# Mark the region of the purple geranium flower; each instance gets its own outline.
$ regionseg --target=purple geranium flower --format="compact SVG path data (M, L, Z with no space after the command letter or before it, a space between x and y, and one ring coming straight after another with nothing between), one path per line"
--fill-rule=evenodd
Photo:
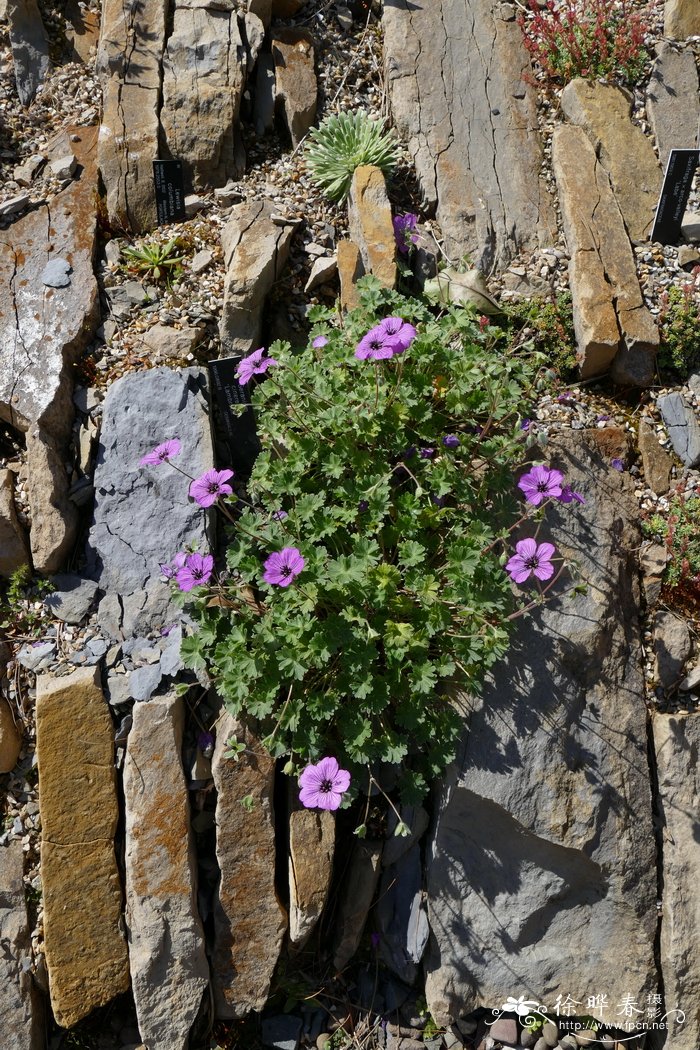
M294 547L285 547L279 552L275 552L268 557L264 564L265 571L263 577L265 582L283 587L289 586L296 576L300 574L305 565L305 560L298 549Z
M417 243L418 238L414 231L418 221L418 215L411 213L405 213L407 214L397 215L393 218L393 224L396 246L400 254L409 254L412 245Z
M284 509L280 509L272 513L272 519L278 521L283 521L288 517L288 513Z
M322 335L318 335L312 342L312 347L316 349L322 348L329 343L328 338Z
M460 441L458 435L454 434L447 434L442 438L442 442L443 446L449 449L453 450L459 447Z
M358 506L357 508L359 513L364 513L368 510L369 506L368 501L363 499L358 502Z
M232 494L232 487L226 483L233 476L234 472L228 469L220 471L212 469L193 481L189 488L189 495L202 507L206 508L212 506L220 496Z
M624 471L624 464L622 460L618 458L613 458L611 461L611 466L616 470L620 472Z
M382 320L377 327L390 339L394 341L394 354L403 353L411 344L416 337L416 328L411 324L396 316L392 316Z
M541 580L547 580L554 574L554 568L551 559L555 553L554 545L546 542L538 545L534 538L527 538L516 543L516 554L511 557L505 567L515 583L523 583L532 575Z
M215 741L212 732L204 731L199 733L197 740L197 745L204 757L209 758L213 753Z
M585 500L581 494L574 491L570 485L566 485L562 487L561 495L558 498L559 502L566 504L568 504L575 501L581 504L585 504Z
M355 351L355 357L361 360L379 360L391 358L396 352L397 345L395 338L389 335L379 326L375 326L360 340Z
M435 455L435 448L431 447L426 447L419 449L418 455L422 459L431 460Z
M348 771L340 769L337 760L332 757L325 757L316 765L309 765L302 772L299 779L301 790L299 796L300 802L307 808L317 808L327 810L337 810L342 802L342 794L349 788L351 776Z
M150 452L141 458L140 463L141 466L150 465L156 466L169 461L173 457L181 453L181 444L179 440L175 438L166 441L158 445Z
M187 556L185 564L176 574L177 583L182 591L189 591L197 586L206 584L209 580L213 571L214 560L212 556L194 553Z
M170 563L161 563L159 567L163 576L167 579L172 579L177 575L177 571L184 567L188 556L186 552L178 552L174 557Z
M529 431L532 421L527 418L522 421L520 425L520 429L524 431Z
M519 479L518 486L523 492L527 501L536 507L547 498L559 498L562 490L563 475L558 471L539 464Z
M275 358L262 358L266 352L265 348L260 348L242 359L239 364L236 374L240 385L244 385L248 383L253 375L265 373L271 366L279 364Z

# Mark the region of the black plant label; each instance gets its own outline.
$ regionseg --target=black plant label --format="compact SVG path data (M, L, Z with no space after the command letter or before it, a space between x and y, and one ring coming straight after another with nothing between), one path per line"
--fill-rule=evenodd
M186 218L185 211L185 202L184 180L182 162L178 160L154 160L153 166L157 219L159 226L176 221L182 221Z
M242 357L237 356L228 358L213 360L208 363L211 385L214 391L220 424L229 451L231 467L238 473L249 474L260 449L253 410L249 402L249 389L247 385L241 385L236 377L236 372ZM243 412L234 406L245 405Z
M696 149L672 149L669 156L660 197L651 234L651 241L663 244L676 244L680 236L682 222L692 185L693 179L700 157L700 151Z

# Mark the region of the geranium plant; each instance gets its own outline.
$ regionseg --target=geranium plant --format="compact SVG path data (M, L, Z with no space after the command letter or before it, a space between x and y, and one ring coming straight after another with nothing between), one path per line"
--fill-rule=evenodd
M288 756L287 771L297 771L330 757L352 777L343 805L387 764L399 765L402 799L415 801L452 758L461 723L454 687L473 692L508 646L508 619L517 608L513 582L521 579L538 593L554 573L554 549L550 543L516 551L517 565L505 566L512 549L510 529L523 518L514 472L525 456L523 422L541 366L532 350L508 350L498 329L481 326L472 312L456 305L435 312L423 303L383 289L370 276L361 280L361 306L336 327L333 312L315 307L311 346L298 353L281 341L272 345L252 396L262 448L247 485L246 505L229 496L223 505L235 520L229 527L226 566L215 584L187 590L199 628L182 643L186 664L206 668L230 711L256 719L265 745L276 756ZM543 499L561 497L560 475L550 470L539 488ZM242 384L253 374L244 361L239 370Z

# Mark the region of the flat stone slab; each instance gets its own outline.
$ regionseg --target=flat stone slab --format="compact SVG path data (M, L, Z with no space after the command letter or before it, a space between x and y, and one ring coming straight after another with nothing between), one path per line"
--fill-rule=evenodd
M664 7L664 36L668 38L683 41L692 36L700 36L700 7L695 0L665 0Z
M189 480L168 463L155 467L140 467L140 459L157 445L171 438L179 438L183 450L174 462L193 478L214 467L206 376L200 369L192 368L177 372L164 366L123 377L110 387L103 403L102 426L95 470L95 510L88 542L89 574L107 594L100 606L100 624L116 638L123 634L147 634L149 630L175 622L181 616L170 601L170 587L160 581L160 564L169 563L175 554L193 542L202 551L209 550L208 513L188 497Z
M686 149L696 148L698 127L700 123L700 95L698 83L698 74L692 50L680 49L671 45L666 41L661 41L656 47L656 55L647 92L647 109L656 141L657 150L661 164L665 167L671 148Z
M126 821L126 922L129 933L129 961L133 991L141 1038L152 1050L188 1050L190 1031L209 983L209 970L204 947L204 934L196 903L196 860L190 828L188 793L181 757L184 722L184 699L173 695L134 705L124 768L124 786Z
M112 719L99 682L99 671L95 666L55 679L45 675L37 678L36 722L42 832L41 851L45 946L52 1008L58 1025L71 1027L97 1007L105 1004L129 988L127 947L121 928L122 892L114 849L114 836L118 820Z
M620 89L613 85L576 78L565 86L560 98L561 109L568 121L584 129L592 145L598 159L609 175L613 192L631 240L642 243L647 240L652 226L662 184L662 173L651 143L644 133L631 119L631 103L628 96Z
M10 38L18 96L23 106L29 106L33 100L39 87L48 74L50 66L48 38L43 23L37 0L7 0L6 14L9 22Z
M492 1007L521 994L553 1007L557 994L583 1002L604 989L612 1004L629 994L642 1004L658 985L654 956L656 925L656 858L649 770L635 551L639 548L638 509L630 476L612 469L600 430L558 437L550 450L551 462L585 500L584 506L548 508L540 540L552 540L563 555L575 559L588 592L573 595L570 580L562 580L549 603L518 620L509 652L494 670L479 698L463 698L466 725L455 765L443 783L436 811L436 827L427 851L428 906L431 935L428 949L426 995L431 1014L441 1025L480 1006Z
M44 604L57 619L73 624L79 624L87 614L97 592L97 585L94 581L85 579L75 574L59 574L53 578L52 583L55 589L45 600Z
M216 815L216 853L221 875L214 908L215 940L211 957L216 1017L228 1019L243 1017L252 1010L260 1011L265 1004L286 929L286 914L275 892L275 844L273 796L275 761L263 751L258 740L226 712L217 723L217 738L212 763L212 774L218 797ZM245 741L252 754L244 753L236 762L224 757L230 737ZM240 800L250 795L254 801L250 810L243 807Z
M668 431L669 438L675 451L686 467L694 467L700 464L700 422L693 407L683 394L676 390L657 399L657 406Z
M313 36L306 28L279 28L274 31L271 42L271 50L274 62L276 99L281 102L285 121L293 146L297 147L308 132L316 117L317 101L317 85L315 69L315 53Z
M536 92L528 81L532 69L512 5L483 0L433 0L429 3L417 3L412 0L394 0L383 8L386 74L393 116L412 157L426 202L437 207L437 217L445 237L445 252L455 260L469 253L475 266L488 273L495 264L502 268L520 252L553 243L556 236L555 210L541 175L542 152L537 116Z
M320 917L326 902L332 874L335 842L335 817L330 811L315 811L302 809L289 813L289 890L290 896L289 919L289 944L295 949L300 949L311 935Z
M686 1013L685 1023L671 1027L668 1034L674 1050L695 1050L700 1044L700 962L697 949L697 932L700 927L700 851L698 847L698 799L700 795L700 777L697 760L700 749L700 717L696 714L667 715L656 713L653 719L653 732L658 780L659 809L662 825L663 888L660 951L665 997L665 1011L679 1009Z
M348 203L348 223L350 236L360 252L364 272L373 274L385 288L395 288L397 274L395 258L396 249L391 210L387 194L385 178L381 170L371 165L357 167L353 176Z
M558 189L565 237L570 256L569 272L577 346L577 357L583 379L609 371L615 381L625 385L646 386L653 380L655 355L659 342L658 328L644 303L637 276L633 253L619 208L611 189L609 178L584 130L573 126L559 126L554 132L552 150L553 168Z
M8 1050L44 1050L44 1037L43 999L28 969L31 962L31 944L23 880L24 854L21 841L15 840L0 848L0 941L3 949L0 958L0 1013L3 1041Z

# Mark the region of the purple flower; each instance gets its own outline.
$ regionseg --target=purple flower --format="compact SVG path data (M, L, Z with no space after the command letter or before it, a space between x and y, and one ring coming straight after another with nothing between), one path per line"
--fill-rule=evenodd
M597 417L597 421L601 422L608 421L611 417L607 414L599 414Z
M280 509L272 513L272 519L278 521L283 521L288 517L288 513L284 509Z
M322 348L329 343L328 338L322 335L318 335L312 342L312 347L316 349Z
M411 458L416 455L418 449L414 446L410 446L405 449L401 455L401 459L405 460Z
M559 502L566 504L568 504L575 501L581 504L585 504L585 500L581 494L573 490L569 484L562 487L561 495L558 498Z
M416 328L411 324L398 317L392 316L382 320L377 327L390 339L395 341L394 350L394 354L403 353L411 344L416 337Z
M460 441L458 435L454 434L447 434L442 438L442 442L443 446L449 449L453 450L459 447Z
M418 454L421 459L429 460L433 458L435 454L435 448L430 447L427 447L419 449Z
M369 506L368 500L359 500L357 509L359 513L364 513L368 510Z
M574 400L573 394L569 391L565 391L557 396L556 400L560 403L567 403Z
M304 807L328 810L337 810L341 804L342 794L349 788L351 776L348 771L340 769L337 760L332 757L325 757L316 765L309 765L302 772L299 779L301 790L299 796L300 801Z
M624 464L622 460L618 458L611 459L611 466L616 470L620 472L624 471Z
M540 580L546 580L552 577L554 570L551 560L555 552L554 545L546 542L538 545L534 538L527 538L516 543L516 554L511 557L504 567L515 583L524 583L532 574Z
M189 591L196 587L207 583L213 571L214 560L212 556L194 553L187 556L185 564L176 574L177 583L182 591Z
M181 444L179 440L175 438L166 441L158 445L150 452L141 458L140 463L141 466L150 465L157 466L169 461L173 457L180 454L181 450Z
M446 496L438 496L432 493L430 497L432 503L437 507L440 508L444 507L446 500Z
M520 429L524 431L529 431L532 421L527 418L522 421L520 425Z
M289 586L296 576L300 574L305 565L305 560L298 549L294 547L285 547L279 552L275 552L268 557L264 564L265 571L263 577L265 582L283 587Z
M170 563L161 563L159 567L163 576L167 579L171 579L175 577L178 571L184 567L188 554L185 552L178 552L174 557Z
M199 749L206 758L211 757L214 749L214 737L212 733L207 731L199 732L197 739L197 745Z
M244 385L248 383L253 375L265 373L271 366L279 364L275 358L262 358L266 352L265 348L260 348L242 359L239 364L236 374L240 385Z
M370 359L375 360L387 359L393 357L396 352L397 343L394 337L390 336L379 326L375 326L361 339L356 348L355 353L356 358L362 360Z
M407 214L397 215L393 218L393 224L396 246L400 254L409 254L411 245L417 243L418 238L414 231L418 221L418 216L412 213L405 213Z
M561 495L563 476L560 472L539 464L519 479L518 486L523 492L527 501L536 507L548 498L557 498Z
M371 932L370 937L371 947L376 950L379 946L381 939L381 935L377 932Z
M193 481L189 488L189 495L202 507L206 508L212 506L220 496L232 494L232 487L225 483L233 476L234 472L228 469L220 471L212 469Z

